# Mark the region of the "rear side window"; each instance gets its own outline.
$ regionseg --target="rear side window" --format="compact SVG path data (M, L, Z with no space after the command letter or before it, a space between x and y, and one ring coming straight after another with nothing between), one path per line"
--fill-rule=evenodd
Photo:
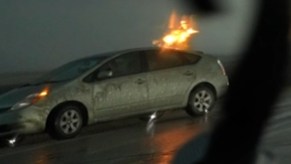
M189 64L194 64L198 62L200 60L201 56L191 53L183 53L183 54L187 60L188 60Z
M164 69L172 68L186 65L196 63L200 58L200 56L193 54L183 52L179 51L171 50L161 50L163 51L156 50L153 50L145 52L146 57L148 62L148 66L150 71Z

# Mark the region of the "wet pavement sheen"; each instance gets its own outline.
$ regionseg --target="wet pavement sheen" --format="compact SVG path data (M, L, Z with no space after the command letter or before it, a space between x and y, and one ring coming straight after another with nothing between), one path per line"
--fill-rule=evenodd
M43 164L56 163L98 163L126 164L131 163L135 164L152 163L162 164L170 163L176 151L185 143L200 132L205 123L203 117L194 119L188 116L183 110L166 113L163 118L155 122L151 126L151 130L147 129L148 123L139 120L135 118L131 118L98 124L88 127L83 130L81 135L73 139L62 141L51 140L46 134L27 136L20 144L13 148L2 147L0 150L0 164L35 163Z

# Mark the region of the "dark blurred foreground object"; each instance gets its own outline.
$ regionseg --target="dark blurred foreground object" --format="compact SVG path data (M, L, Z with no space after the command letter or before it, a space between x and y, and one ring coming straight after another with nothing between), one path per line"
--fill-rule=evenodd
M225 103L222 109L222 114L224 117L215 127L207 139L209 143L201 145L192 141L180 151L174 163L182 163L180 158L189 158L183 160L183 163L187 163L212 164L254 164L258 155L257 148L267 121L272 113L272 106L276 101L279 94L284 84L288 55L288 31L289 27L288 6L288 0L282 0L278 1L272 0L261 0L260 5L258 18L251 38L249 44L246 49L242 54L243 57L232 79ZM214 1L208 0L201 6L202 0L193 0L190 4L197 5L203 11L216 11L204 6L214 6ZM186 156L184 152L194 151L189 149L196 149L200 146L200 155L194 154ZM251 103L245 103L246 98Z
M193 10L199 14L202 15L214 14L221 10L220 9L216 3L218 1L206 0L183 0L185 6L188 11L193 13Z

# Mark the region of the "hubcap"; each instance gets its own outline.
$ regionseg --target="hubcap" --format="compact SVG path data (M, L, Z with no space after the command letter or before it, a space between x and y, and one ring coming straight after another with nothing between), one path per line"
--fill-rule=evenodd
M61 130L66 134L71 134L75 132L79 129L81 125L81 120L82 122L80 114L74 110L69 110L65 112L64 112L62 116L61 115L60 126Z
M208 112L208 111L211 106L213 99L212 101L212 97L210 93L205 90L200 90L202 91L197 92L194 97L194 107L200 112Z

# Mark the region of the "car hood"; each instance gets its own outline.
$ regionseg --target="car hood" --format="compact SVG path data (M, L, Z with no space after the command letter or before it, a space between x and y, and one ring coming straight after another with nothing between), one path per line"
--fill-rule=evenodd
M24 86L13 89L1 95L0 96L0 112L3 110L7 110L18 102L22 100L28 96L28 95L40 92L42 89L48 86L51 89L49 90L53 90L58 87L62 85L64 85L64 83L60 83L56 84L44 84L38 85Z

